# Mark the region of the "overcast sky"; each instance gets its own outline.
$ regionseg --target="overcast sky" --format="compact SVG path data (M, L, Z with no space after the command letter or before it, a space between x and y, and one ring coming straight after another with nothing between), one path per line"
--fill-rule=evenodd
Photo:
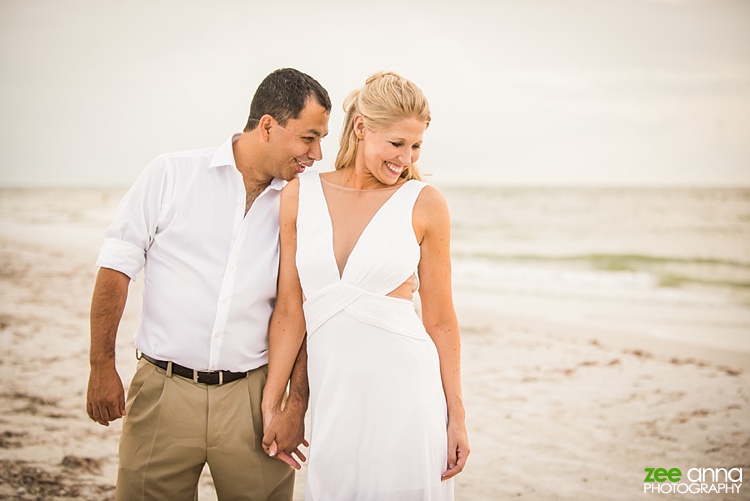
M415 81L430 99L433 121L425 137L421 165L436 183L493 183L507 185L750 185L750 0L600 0L320 1L288 2L157 0L0 0L0 186L129 185L152 157L163 152L217 145L244 126L252 93L265 75L278 67L293 66L314 76L329 90L334 106L321 169L329 169L337 150L344 97L374 71L394 70Z

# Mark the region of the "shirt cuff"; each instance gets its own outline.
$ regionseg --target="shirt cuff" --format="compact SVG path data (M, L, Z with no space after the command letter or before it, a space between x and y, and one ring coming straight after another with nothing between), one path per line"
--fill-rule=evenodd
M134 282L138 273L143 267L145 263L145 251L139 247L128 242L114 238L106 238L103 245L100 249L98 258L96 262L96 266L115 270L125 274Z

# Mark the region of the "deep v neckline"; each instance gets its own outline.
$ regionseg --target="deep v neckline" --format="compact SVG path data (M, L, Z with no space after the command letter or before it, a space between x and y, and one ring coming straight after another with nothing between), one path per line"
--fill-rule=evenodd
M334 232L333 221L328 200L325 195L325 191L323 187L323 183L327 183L332 185L339 189L349 189L324 180L321 178L319 173L317 173L318 181L327 217L327 224L330 231L329 248L330 246L330 255L333 260L339 282L343 279L347 272L352 257L358 250L362 241L378 217L397 195L397 194L409 181L404 182L394 190L394 191L374 213L357 238L353 247L349 254L344 261L343 267L339 271L338 262L336 258L333 236ZM359 190L363 192L368 190Z

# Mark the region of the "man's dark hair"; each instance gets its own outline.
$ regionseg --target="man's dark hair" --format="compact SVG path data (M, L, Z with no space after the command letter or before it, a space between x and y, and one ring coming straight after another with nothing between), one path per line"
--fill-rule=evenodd
M250 112L245 131L250 131L254 129L263 115L270 115L284 127L288 120L298 118L309 97L313 96L320 105L330 112L331 108L331 102L327 91L312 77L293 68L283 68L270 73L261 83L256 91L251 103Z

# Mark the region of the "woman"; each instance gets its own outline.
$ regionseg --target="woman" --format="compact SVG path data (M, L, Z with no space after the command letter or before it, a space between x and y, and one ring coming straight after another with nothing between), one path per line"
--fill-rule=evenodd
M390 71L373 75L345 101L346 118L334 171L320 174L311 170L290 183L282 192L280 214L281 245L278 302L271 322L269 374L262 401L278 411L297 352L306 330L312 423L306 493L307 500L453 500L452 478L463 469L469 452L460 382L460 332L452 301L448 207L440 191L422 182L415 164L430 117L428 103L418 86ZM422 319L416 313L411 297L419 285Z

